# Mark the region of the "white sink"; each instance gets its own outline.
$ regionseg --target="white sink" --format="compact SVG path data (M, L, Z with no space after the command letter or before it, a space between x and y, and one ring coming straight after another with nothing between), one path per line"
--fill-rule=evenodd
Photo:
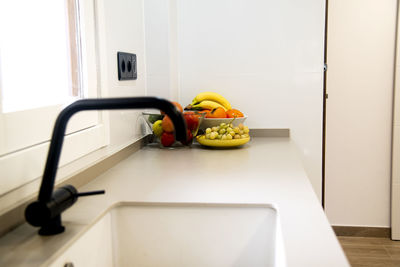
M123 203L112 208L88 230L59 254L56 259L51 260L50 266L61 266L70 261L75 267L82 266L171 266L175 267L186 266L190 267L203 266L209 267L240 266L246 267L269 266L285 266L285 260L282 239L277 211L272 206L266 205L172 203Z

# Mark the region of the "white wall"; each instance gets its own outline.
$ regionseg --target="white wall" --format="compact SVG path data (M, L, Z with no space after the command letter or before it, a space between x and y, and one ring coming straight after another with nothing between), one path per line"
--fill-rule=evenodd
M102 97L112 97L141 96L146 95L145 37L144 18L144 1L140 0L97 0L98 13L99 53L100 54L99 67L101 79L101 93ZM131 141L141 135L140 120L140 115L141 111L134 110L108 111L109 116L110 130L110 145L114 145L123 144ZM118 81L117 68L117 51L133 53L137 55L137 80L127 81Z
M184 104L189 104L196 94L202 91L214 91L223 95L231 102L232 106L244 112L248 117L246 122L250 128L290 128L293 139L298 146L305 164L306 170L318 196L321 197L322 128L324 21L324 1L314 0L299 1L287 0L277 1L254 0L250 1L240 0L199 1L193 0L177 0L178 58L180 101Z
M146 57L146 76L147 94L150 96L156 96L175 101L179 101L179 80L178 82L179 72L177 64L178 58L177 31L177 15L176 0L146 0L144 3L145 29Z
M146 0L144 3L145 25L146 57L146 71L147 91L149 95L170 99L171 96L170 91L170 80L171 76L170 69L170 57L169 34L169 22L168 1L164 0Z
M327 103L326 168L326 213L332 225L339 225L370 226L385 227L390 226L390 179L392 106L395 36L396 0L381 1L377 0L336 0L329 1L328 44L328 61L327 88L329 96Z

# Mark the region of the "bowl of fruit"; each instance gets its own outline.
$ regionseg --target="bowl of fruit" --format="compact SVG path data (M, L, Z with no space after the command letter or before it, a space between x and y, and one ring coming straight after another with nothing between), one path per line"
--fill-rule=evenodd
M238 126L239 124L243 124L247 117L242 113L239 110L233 109L225 111L221 108L220 107L209 111L206 111L204 120L202 122L200 126L200 129L204 130L208 128L220 125L222 123L228 124L232 123L234 126Z
M204 131L205 129L220 125L221 123L230 124L232 123L234 126L238 126L239 124L243 124L247 117L240 110L232 108L231 104L221 95L217 93L211 92L204 92L197 95L193 100L191 104L185 107L185 110L195 110L200 113L205 113L204 118L201 123L199 128Z
M164 147L181 146L175 139L174 126L171 119L167 115L162 112L160 113L142 112L142 116L143 116L147 124L152 131L155 141L160 143ZM182 114L185 120L187 128L187 142L181 143L184 145L190 145L197 134L201 122L205 114L192 111L183 112L182 108L178 102L172 102L176 107Z
M232 107L228 100L218 93L212 92L202 92L193 99L191 104L185 107L185 110L196 110L200 113L205 113L204 118L200 124L199 129L200 134L195 138L201 145L215 147L233 147L242 145L250 141L249 128L243 124L247 117L239 110Z
M204 146L215 147L234 147L238 146L243 145L250 141L249 128L241 123L236 126L231 123L220 123L220 124L212 127L206 128L205 133L196 137L197 142Z

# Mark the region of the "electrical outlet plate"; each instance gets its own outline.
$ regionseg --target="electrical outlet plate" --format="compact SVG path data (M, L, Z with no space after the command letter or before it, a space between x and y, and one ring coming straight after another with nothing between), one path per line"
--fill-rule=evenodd
M117 54L118 70L118 80L136 80L137 78L137 69L136 58L136 54L134 54L123 52L118 52Z

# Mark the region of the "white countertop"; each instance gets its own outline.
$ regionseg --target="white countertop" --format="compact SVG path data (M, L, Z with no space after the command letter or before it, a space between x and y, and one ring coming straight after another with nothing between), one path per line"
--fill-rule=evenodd
M79 191L106 189L106 195L82 198L61 216L66 229L65 233L51 237L41 237L36 234L37 229L25 224L0 239L0 266L38 266L56 254L63 245L70 243L95 222L109 207L119 202L181 202L216 203L244 203L271 204L277 208L280 219L286 256L287 266L319 267L324 266L349 266L342 250L329 224L307 177L290 138L266 138L256 137L249 144L237 149L205 149L195 145L191 148L163 149L153 145L146 146L80 189Z

